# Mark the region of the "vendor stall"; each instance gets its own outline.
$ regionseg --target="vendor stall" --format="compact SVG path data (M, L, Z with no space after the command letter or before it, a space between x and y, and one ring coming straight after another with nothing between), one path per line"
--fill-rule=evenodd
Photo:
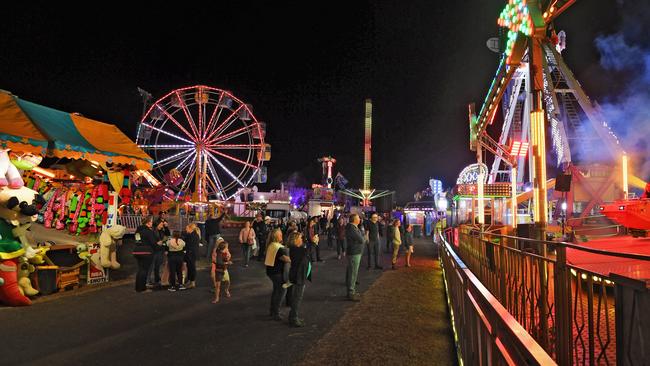
M90 283L102 282L108 268L119 269L119 264L109 258L114 252L116 234L106 238L100 232L117 223L115 215L118 201L127 202L131 200L129 176L131 171L151 169L152 160L115 126L23 100L5 91L0 91L0 181L0 220L6 228L0 248L0 275L6 283L0 287L0 303L11 305L27 305L30 296L43 284L42 293L78 286L83 276ZM29 284L30 280L36 287L15 292L15 283ZM38 229L28 231L35 220L42 224ZM68 233L57 238L56 233ZM99 268L104 274L97 274Z

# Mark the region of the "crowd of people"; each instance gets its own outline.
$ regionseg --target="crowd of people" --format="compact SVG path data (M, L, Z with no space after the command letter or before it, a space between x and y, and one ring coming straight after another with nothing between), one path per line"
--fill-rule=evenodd
M288 320L291 326L301 327L305 324L298 314L307 282L312 280L312 265L317 262L324 263L320 248L325 245L329 249L336 249L336 260L346 260L345 283L348 301L361 301L357 290L359 269L365 252L367 259L367 269L383 270L381 244L385 236L386 253L392 253L391 268L396 270L398 258L402 249L405 254L404 266L411 267L410 259L413 249L412 227L408 224L403 231L400 220L386 217L373 213L366 218L354 213L337 215L333 217L321 216L299 221L275 222L269 217L258 214L253 221L246 221L237 238L242 252L241 266L248 269L253 259L264 263L267 276L272 284L269 314L273 320L282 320L279 309L284 298L291 309ZM183 231L170 232L164 211L157 218L147 217L136 231L136 244L133 253L139 263L135 286L136 292L149 292L167 285L167 290L171 292L180 291L196 287L196 264L199 254L200 231L194 223L187 225ZM229 268L233 263L230 245L221 234L221 221L228 216L224 213L212 215L205 223L206 258L211 262L211 277L214 288L213 303L219 303L222 292L227 298L231 297Z

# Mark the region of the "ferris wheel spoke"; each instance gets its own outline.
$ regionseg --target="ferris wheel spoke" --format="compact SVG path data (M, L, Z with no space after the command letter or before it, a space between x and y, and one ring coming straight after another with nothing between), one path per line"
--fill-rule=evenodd
M184 158L184 155L190 153L195 150L189 149L170 156L161 160L159 160L153 163L152 167L156 167L156 166L160 167L179 160Z
M196 124L192 117L186 104L184 99L183 99L178 91L175 92L176 95L187 120L189 123L191 128L195 135L193 137L198 140L200 135L197 128Z
M193 149L195 145L138 145L138 147L147 149L164 150L169 150L188 149Z
M221 112L224 108L221 105L225 92L221 91L219 98L211 116L206 127L206 128L202 137L205 139L207 136L208 131L210 131L213 126L213 125L219 118L221 114Z
M209 153L208 154L212 160L213 159L222 169L242 187L245 187L245 184L241 182L241 180L236 176L217 158L213 155L214 154Z
M154 130L164 134L166 135L177 139L188 143L190 144L194 144L195 143L191 141L176 135L170 133L161 129L155 127L151 125L146 123L142 123L142 125L146 126L146 127Z
M258 148L260 148L263 146L260 144L215 144L213 145L209 145L210 148L217 150L246 150Z
M249 167L253 169L257 169L257 166L251 164L247 162L218 151L208 148L207 150L211 152L212 153L219 155L241 164Z
M175 125L185 133L187 137L191 139L195 139L195 137L184 128L171 114L158 105L157 104L157 108L165 114ZM194 142L189 142L192 143Z
M196 157L196 152L193 152L193 153L189 155L174 168L180 172L187 166L189 165L190 159L192 159Z
M222 198L225 197L225 191L222 183L211 160L209 158L208 160L208 166L215 180L215 182L218 188L218 193Z
M211 140L210 143L213 144L220 144L224 142L232 139L242 135L248 133L248 129L249 130L255 126L255 124L251 124L243 127L224 135L215 137L215 139Z
M187 177L184 181L180 189L181 192L185 192L185 190L189 188L189 186L193 179L194 174L196 170L196 159L191 159L192 162L189 167L188 172L186 176Z
M241 104L238 108L233 111L221 124L218 124L214 131L208 136L208 140L212 140L215 135L218 136L222 132L228 128L236 119L232 117L237 116L237 114L244 106L244 104Z

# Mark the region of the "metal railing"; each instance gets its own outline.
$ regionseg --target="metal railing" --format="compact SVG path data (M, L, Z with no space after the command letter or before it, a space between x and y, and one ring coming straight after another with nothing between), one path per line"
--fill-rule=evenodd
M447 241L443 241L439 252L443 270L445 285L458 356L461 365L551 365L556 363L491 293L457 255Z
M489 233L482 233L472 229L458 232L456 250L468 268L512 316L559 365L576 365L616 364L618 358L630 356L617 353L617 344L629 330L621 328L621 324L617 324L617 307L625 305L615 303L615 290L619 288L612 276L593 272L567 263L566 248L614 257L639 260L650 264L650 256L607 252L569 243L543 241ZM447 240L453 240L453 235L446 231Z

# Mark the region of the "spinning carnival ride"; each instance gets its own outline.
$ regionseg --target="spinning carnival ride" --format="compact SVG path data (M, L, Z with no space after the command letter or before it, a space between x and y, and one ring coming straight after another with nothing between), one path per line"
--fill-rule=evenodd
M174 90L158 100L150 107L141 120L137 134L137 144L155 160L152 170L180 195L192 192L192 200L198 202L205 202L209 199L227 200L233 196L239 188L248 186L263 171L262 163L270 159L270 145L265 144L265 124L257 120L252 111L251 105L245 103L227 91L201 85Z

